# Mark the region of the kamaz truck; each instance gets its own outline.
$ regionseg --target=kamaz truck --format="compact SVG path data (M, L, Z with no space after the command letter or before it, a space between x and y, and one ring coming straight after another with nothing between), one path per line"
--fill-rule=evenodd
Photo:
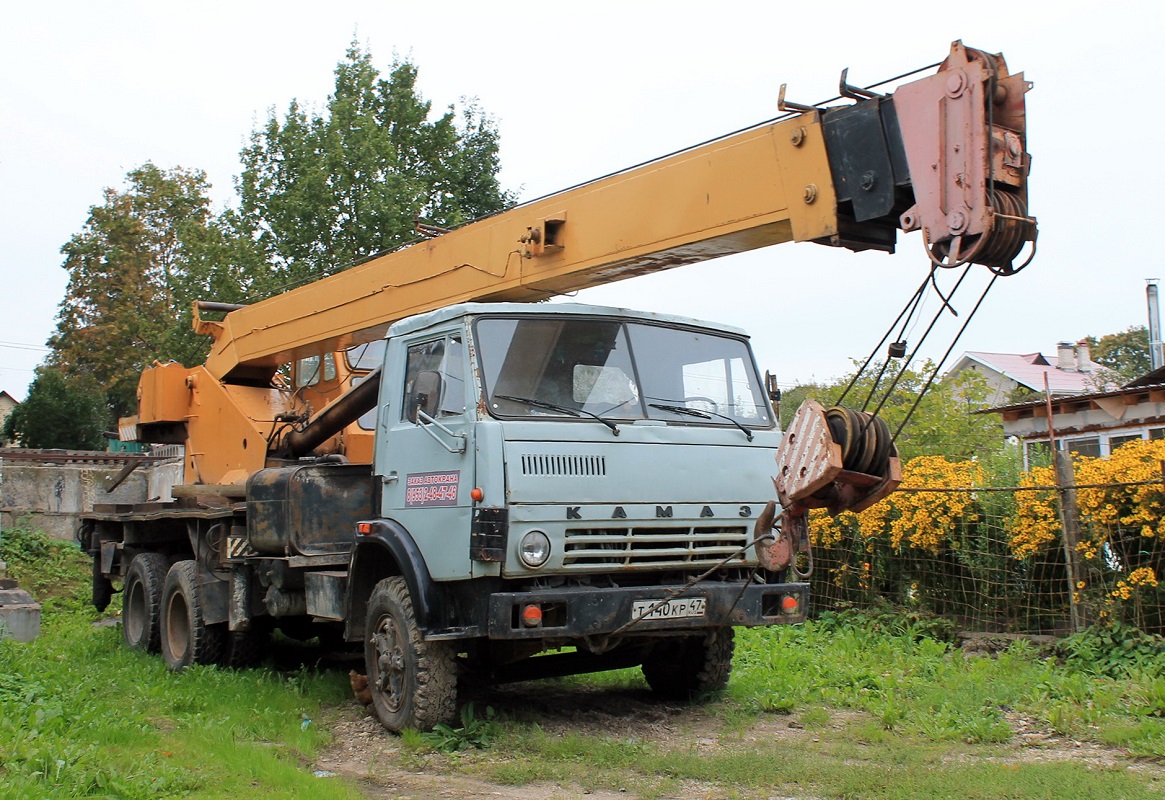
M535 300L788 240L891 252L898 230L922 230L929 269L977 263L1006 275L1036 230L1026 208L1025 80L1008 72L1002 58L956 44L939 70L884 95L842 83L843 104L829 107L786 105L786 116L449 231L422 228L430 239L365 261L326 279L251 305L197 304L194 328L214 340L204 365L155 364L141 375L138 414L121 421L122 439L183 446L183 478L165 499L131 506L99 505L82 521L81 539L94 560L94 603L103 609L120 590L124 638L131 647L158 652L175 671L192 664L246 665L259 655L272 631L361 647L375 713L389 730L426 729L455 718L459 680L509 681L638 666L655 693L685 699L724 687L730 675L734 628L798 622L807 616L810 561L807 510L858 510L892 491L901 475L891 435L876 415L806 404L783 433L777 424L775 383L760 375L745 333L724 325L660 314ZM781 296L777 282L754 299L775 306L807 299Z

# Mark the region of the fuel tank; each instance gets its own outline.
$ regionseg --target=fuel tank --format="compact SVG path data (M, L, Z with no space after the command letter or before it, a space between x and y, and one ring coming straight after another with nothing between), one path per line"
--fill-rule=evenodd
M262 469L252 474L247 485L248 510L247 521L249 543L259 554L287 556L313 556L343 554L351 550L357 520L372 516L371 489L371 466L367 464L306 464L293 466Z

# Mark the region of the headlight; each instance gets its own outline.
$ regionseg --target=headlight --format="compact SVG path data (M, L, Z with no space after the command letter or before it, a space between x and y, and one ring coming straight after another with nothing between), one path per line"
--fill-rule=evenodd
M543 531L533 530L523 536L519 546L519 557L526 566L534 568L542 566L549 558L551 547L549 539Z

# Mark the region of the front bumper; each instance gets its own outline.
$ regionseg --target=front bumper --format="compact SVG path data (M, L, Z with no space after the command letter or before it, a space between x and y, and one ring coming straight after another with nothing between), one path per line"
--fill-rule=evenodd
M698 630L706 628L732 626L750 627L801 622L807 617L808 583L752 584L704 581L689 589L677 598L704 598L705 604L702 616L667 619L644 619L628 626L637 615L633 610L636 601L658 601L670 596L680 586L660 586L617 588L599 588L585 587L499 593L491 594L489 606L488 635L490 639L542 639L608 635L618 631L630 634L645 632ZM526 609L531 606L538 607L538 624L527 624ZM797 600L795 613L788 612L788 596Z

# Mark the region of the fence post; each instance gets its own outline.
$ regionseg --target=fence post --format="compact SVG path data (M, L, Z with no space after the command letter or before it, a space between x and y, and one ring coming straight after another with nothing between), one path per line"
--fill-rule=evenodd
M1071 627L1074 634L1088 625L1087 613L1082 603L1078 601L1079 592L1078 583L1083 573L1080 567L1078 545L1080 538L1081 524L1075 484L1075 478L1070 453L1055 450L1054 457L1056 481L1059 497L1059 508L1063 531L1063 543L1069 591Z

